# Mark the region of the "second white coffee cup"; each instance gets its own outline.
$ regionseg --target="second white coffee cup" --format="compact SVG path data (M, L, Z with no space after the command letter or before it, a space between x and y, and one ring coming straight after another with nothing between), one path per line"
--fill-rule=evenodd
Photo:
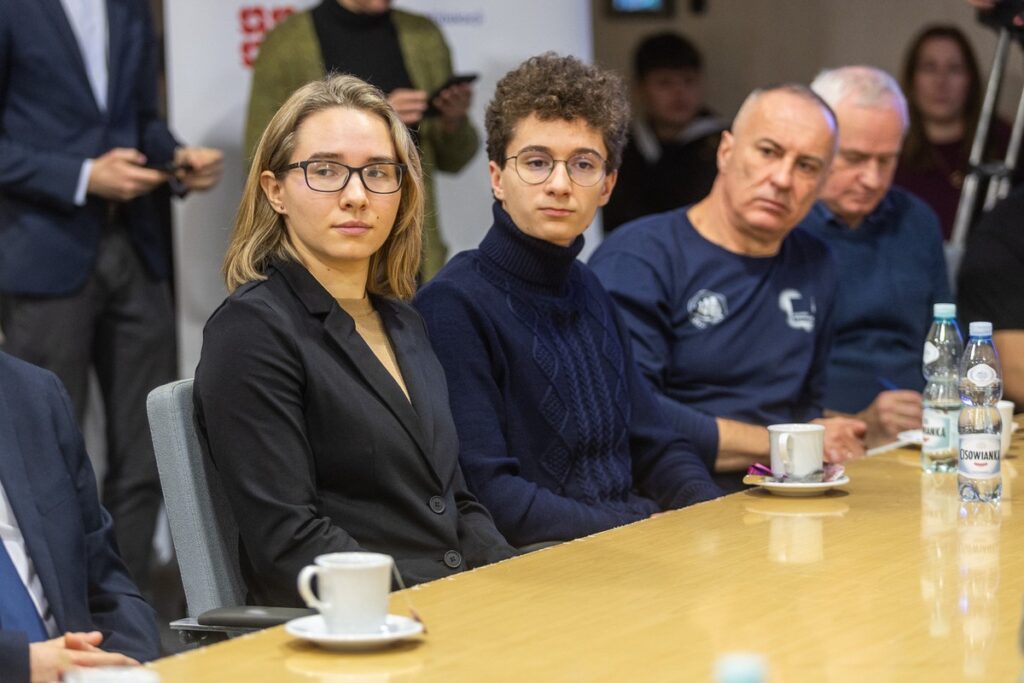
M1005 457L1009 449L1012 437L1013 429L1013 417L1015 406L1014 401L1004 400L997 401L996 407L1000 414L1002 426L1001 429L1001 455Z
M823 464L824 436L825 429L823 425L796 423L769 425L771 466L773 475L777 478L795 482L821 481Z
M298 590L307 605L317 610L322 614L328 633L338 635L365 634L377 632L385 625L391 581L393 560L389 555L366 552L341 552L317 556L314 565L303 567L298 576ZM314 592L311 583L316 576L318 597Z

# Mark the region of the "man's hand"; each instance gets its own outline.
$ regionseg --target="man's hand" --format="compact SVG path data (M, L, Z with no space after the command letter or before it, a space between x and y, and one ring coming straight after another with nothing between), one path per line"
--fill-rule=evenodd
M125 202L150 192L165 181L167 177L164 172L153 169L145 168L146 156L137 150L128 148L114 148L94 160L90 171L87 189L88 193L113 201Z
M29 649L30 677L31 683L51 683L59 680L64 673L74 667L119 666L138 666L138 661L121 654L104 652L98 648L103 639L101 633L94 631L86 633L69 633L48 641L30 644Z
M387 96L388 101L396 112L402 122L408 126L420 123L427 108L427 99L428 95L425 91L399 88L390 92Z
M467 117L472 98L472 87L468 82L448 87L439 93L432 101L433 106L439 110L443 129L450 133L455 131L462 126Z
M871 404L857 415L867 424L867 442L873 446L895 441L899 432L914 429L920 429L922 425L922 397L920 393L910 390L893 390L880 392Z
M175 150L174 164L183 168L175 174L188 190L197 191L202 191L210 189L218 183L223 173L223 153L217 149L202 147L180 147Z
M859 419L844 417L830 417L813 420L813 424L820 424L825 426L824 444L824 461L830 463L840 463L853 458L863 456L865 452L864 438L867 430L867 425Z

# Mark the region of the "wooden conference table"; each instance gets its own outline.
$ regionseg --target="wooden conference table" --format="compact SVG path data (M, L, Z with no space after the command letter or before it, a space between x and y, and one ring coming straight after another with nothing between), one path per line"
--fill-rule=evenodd
M921 473L917 449L896 450L849 464L846 492L806 499L780 498L754 489L392 595L392 612L406 614L409 598L430 628L427 636L379 652L330 653L296 640L276 628L153 663L165 683L350 683L427 681L711 681L716 660L723 654L744 651L764 655L771 683L802 681L875 683L917 681L1015 681L1024 671L1022 610L1024 606L1024 490L1024 431L1020 431L1004 464L1004 499L996 514L961 514L955 476Z

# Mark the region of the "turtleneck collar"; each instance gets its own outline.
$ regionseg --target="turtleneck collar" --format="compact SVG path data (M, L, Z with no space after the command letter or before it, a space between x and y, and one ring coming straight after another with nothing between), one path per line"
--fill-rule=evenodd
M383 24L389 20L390 16L390 10L380 13L373 14L369 13L359 13L353 12L343 7L338 0L324 0L322 4L331 19L348 26L360 28L367 28Z
M522 281L557 293L562 291L568 280L571 269L584 244L583 235L578 236L569 247L563 247L528 235L518 228L498 201L493 204L494 223L481 243L479 249L482 254L505 272Z

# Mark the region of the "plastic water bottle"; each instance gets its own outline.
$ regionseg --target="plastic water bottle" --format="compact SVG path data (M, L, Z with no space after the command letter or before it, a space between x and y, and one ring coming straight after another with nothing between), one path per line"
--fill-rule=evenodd
M959 385L962 407L959 418L958 487L962 501L981 501L998 503L1001 495L1000 451L1001 418L995 405L1002 395L1002 378L999 358L991 338L992 326L990 322L972 322L969 329L970 339L961 359Z
M940 303L934 305L934 320L925 341L923 354L922 371L927 382L923 394L923 443L921 451L922 468L927 471L951 472L956 469L958 450L958 419L961 406L958 383L959 363L963 347L962 337L956 321L956 308L954 304Z

